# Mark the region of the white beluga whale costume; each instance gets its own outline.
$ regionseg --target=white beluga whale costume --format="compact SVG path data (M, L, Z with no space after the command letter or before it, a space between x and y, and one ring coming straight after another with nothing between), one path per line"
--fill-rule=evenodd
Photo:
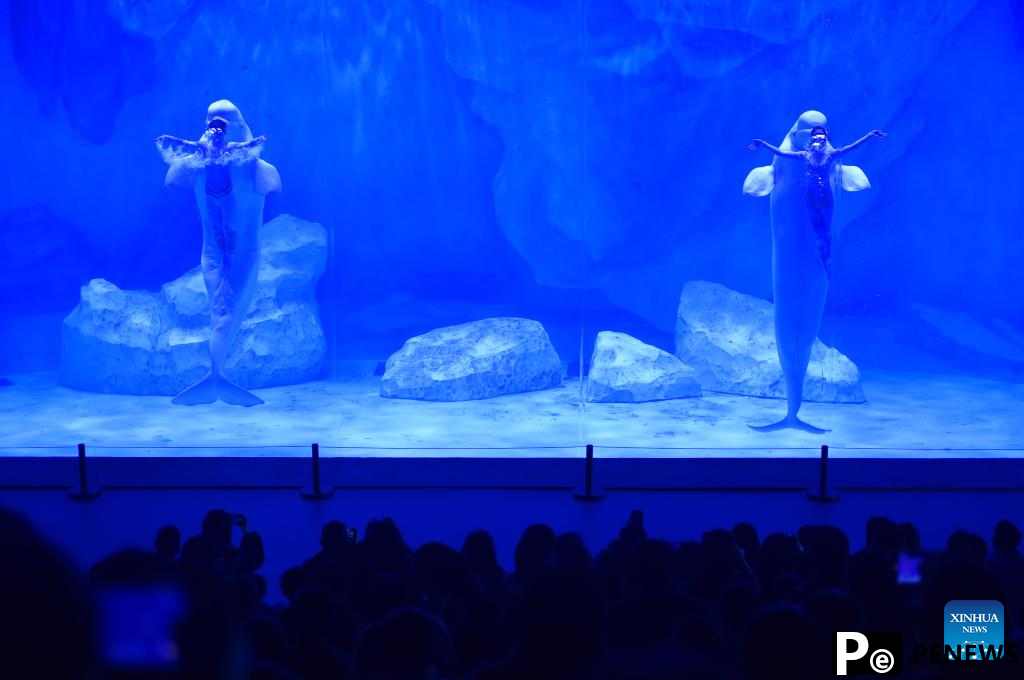
M280 191L280 177L275 167L258 158L266 137L254 138L239 109L228 100L220 100L208 106L206 131L197 142L188 141L166 135L157 138L157 145L169 167L165 179L166 186L194 188L203 230L201 266L211 305L211 329L209 341L211 369L201 380L174 397L173 403L188 405L212 403L219 399L231 404L250 406L264 403L259 397L228 380L224 372L225 361L232 342L251 304L260 264L259 230L262 225L265 194Z
M827 140L827 119L821 112L807 111L800 116L778 148L757 139L750 148L767 147L776 154L772 164L751 170L744 183L743 193L753 196L770 195L771 228L773 249L772 276L774 299L774 320L777 349L786 387L787 416L776 423L751 428L761 431L793 428L815 433L827 432L798 419L804 384L812 347L819 331L831 274L832 201L837 184L847 191L860 191L871 187L861 168L837 163L840 156L873 136L885 136L881 131L874 131L846 147L835 149Z

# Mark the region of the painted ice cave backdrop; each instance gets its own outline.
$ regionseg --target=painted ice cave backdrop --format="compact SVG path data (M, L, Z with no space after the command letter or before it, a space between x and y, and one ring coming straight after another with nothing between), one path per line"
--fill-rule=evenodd
M778 143L801 111L822 110L838 144L880 127L890 134L850 155L872 181L871 191L837 196L834 272L803 415L828 428L833 445L900 448L981 447L1004 451L1024 445L1024 202L1015 161L1024 102L1024 5L1014 0L835 1L505 0L129 1L11 0L0 14L0 122L6 159L0 210L0 389L0 447L94 443L164 446L328 443L422 447L574 445L814 447L820 439L802 432L754 433L745 426L782 417L771 361L771 242L767 201L740 195L746 171L771 159L745 147L754 136ZM262 156L279 168L285 191L267 199L266 256L251 319L237 341L234 375L268 402L252 409L172 406L167 398L203 369L204 291L196 273L201 235L193 194L165 188L155 135L199 136L208 103L225 97L238 105L254 133L270 136Z

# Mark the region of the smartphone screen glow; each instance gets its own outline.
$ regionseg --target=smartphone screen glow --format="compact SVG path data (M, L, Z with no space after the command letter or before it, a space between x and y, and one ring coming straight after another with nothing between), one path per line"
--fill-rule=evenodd
M108 663L115 668L170 668L175 666L180 658L175 636L175 630L185 613L186 607L183 595L179 588L168 585L106 587L98 593L100 606L103 653Z

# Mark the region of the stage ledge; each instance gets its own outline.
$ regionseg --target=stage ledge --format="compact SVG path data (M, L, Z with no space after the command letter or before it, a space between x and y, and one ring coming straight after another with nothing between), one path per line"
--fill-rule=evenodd
M321 457L321 474L323 487L368 489L423 488L570 489L580 484L584 475L584 459L523 457L480 458L472 457ZM686 491L799 490L818 484L819 459L766 457L600 458L599 453L594 462L594 483L610 490ZM311 459L294 457L118 457L87 458L89 483L105 488L300 488L311 483ZM835 458L828 460L828 482L838 490L971 490L1024 491L1024 460L1017 458L953 457L929 458ZM73 457L40 457L0 456L0 489L67 488L78 485L78 460Z

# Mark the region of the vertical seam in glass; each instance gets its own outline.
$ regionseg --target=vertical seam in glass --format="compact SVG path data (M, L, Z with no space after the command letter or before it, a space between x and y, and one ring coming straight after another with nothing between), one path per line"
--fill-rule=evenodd
M587 133L586 99L587 91L586 81L587 73L587 0L578 0L578 11L580 58L579 64L580 82L579 100L580 128L580 204L579 279L580 323L578 357L579 377L578 400L580 443L586 443L586 388L584 376L585 317L586 305L586 251L585 246L587 219L586 165Z

